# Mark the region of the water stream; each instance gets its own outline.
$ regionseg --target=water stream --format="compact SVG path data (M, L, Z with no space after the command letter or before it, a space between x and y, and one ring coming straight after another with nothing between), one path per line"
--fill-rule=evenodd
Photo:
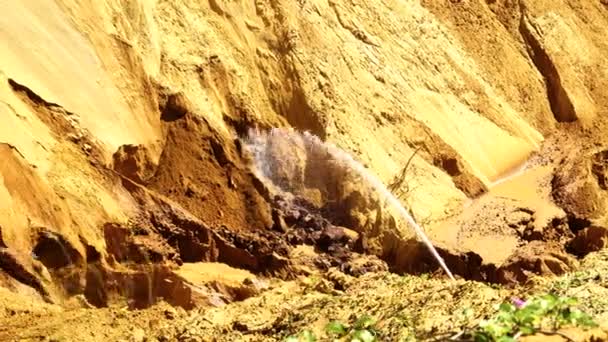
M272 179L273 169L268 157L268 144L283 141L287 144L291 141L298 140L303 141L307 149L321 149L325 151L337 162L344 167L354 171L366 181L368 182L370 186L390 203L414 230L416 234L427 247L433 256L448 276L453 280L454 278L442 257L438 253L420 225L414 219L408 211L401 203L375 175L364 167L361 163L357 161L347 152L330 143L324 142L318 137L307 132L301 133L285 129L279 129L275 128L267 132L261 132L250 129L248 140L245 144L253 155L256 171L258 175L267 180ZM274 184L280 188L280 185Z

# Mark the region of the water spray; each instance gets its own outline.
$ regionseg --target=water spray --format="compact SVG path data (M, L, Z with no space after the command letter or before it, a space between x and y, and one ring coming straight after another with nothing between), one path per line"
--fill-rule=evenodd
M300 138L305 143L307 148L321 148L328 152L334 159L353 170L370 184L374 190L383 196L393 206L397 209L400 214L414 230L416 234L426 246L450 279L454 280L453 275L425 233L423 229L401 203L377 177L345 151L330 143L324 142L318 137L307 132L299 133L283 129L272 128L268 133L261 133L254 130L250 130L247 145L248 148L253 155L256 170L263 178L270 179L272 172L268 162L267 148L270 138L279 138L285 141L291 140L296 137Z

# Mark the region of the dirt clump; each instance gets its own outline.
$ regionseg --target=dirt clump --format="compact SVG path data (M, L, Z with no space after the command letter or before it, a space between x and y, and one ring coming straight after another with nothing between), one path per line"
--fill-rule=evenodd
M178 254L173 251L168 243L159 236L155 235L141 227L142 226L132 229L113 223L104 224L104 237L107 247L108 261L110 264L128 262L137 264L156 263L164 261L171 261L175 260L176 264L181 262L181 260L177 260Z
M602 188L603 170L601 152L590 155L587 153L580 153L570 158L565 158L559 165L552 183L552 187L553 197L556 203L561 207L571 216L578 219L595 220L603 218L606 206L606 190ZM585 227L572 227L576 229Z
M161 113L161 120L167 122L174 121L182 118L187 114L192 112L193 106L183 92L179 92L167 94L161 91L159 98L159 109Z
M571 240L568 246L568 250L573 254L579 256L583 256L593 252L599 251L607 246L608 238L608 228L591 225L578 231L575 238Z
M167 135L156 172L146 183L147 187L175 201L208 224L214 226L224 225L238 231L251 231L269 228L272 224L270 209L267 202L254 185L254 179L234 140L229 140L215 132L204 118L192 114L188 114L180 119L166 123Z
M519 249L510 257L506 261L496 272L494 281L499 283L508 284L519 284L524 283L534 275L549 276L556 275L560 275L576 269L576 260L564 251L564 246L557 243L545 243L538 241L534 241L525 245Z
M139 183L143 183L153 176L156 170L157 165L151 161L150 153L146 147L141 145L123 145L114 153L112 166L115 171L132 180Z

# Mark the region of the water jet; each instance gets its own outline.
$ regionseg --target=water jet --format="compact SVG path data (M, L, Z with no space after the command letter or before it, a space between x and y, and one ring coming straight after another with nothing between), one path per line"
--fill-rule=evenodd
M287 192L284 184L277 184L271 180L276 173L276 165L270 162L269 145L278 141L288 144L294 141L302 141L306 150L322 150L343 167L353 171L362 178L398 212L414 230L419 239L424 243L440 266L450 278L454 279L453 275L425 233L422 227L417 223L409 212L401 203L375 175L352 157L349 153L328 142L324 142L318 137L307 132L300 133L293 130L274 128L267 132L261 132L257 130L251 129L248 138L244 144L253 156L255 171L260 178L281 191ZM289 161L285 161L286 167Z

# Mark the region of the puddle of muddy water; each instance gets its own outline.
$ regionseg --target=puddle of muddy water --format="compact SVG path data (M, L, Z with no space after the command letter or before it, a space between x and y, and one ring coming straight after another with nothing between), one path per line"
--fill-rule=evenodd
M564 214L552 201L550 193L550 177L553 169L549 166L534 166L527 160L504 173L491 184L487 192L464 203L462 213L430 229L433 238L458 250L472 251L480 255L485 262L499 264L505 260L518 248L520 239L514 229L508 226L511 214L521 209L531 212L532 224L542 226L547 224L553 218Z

